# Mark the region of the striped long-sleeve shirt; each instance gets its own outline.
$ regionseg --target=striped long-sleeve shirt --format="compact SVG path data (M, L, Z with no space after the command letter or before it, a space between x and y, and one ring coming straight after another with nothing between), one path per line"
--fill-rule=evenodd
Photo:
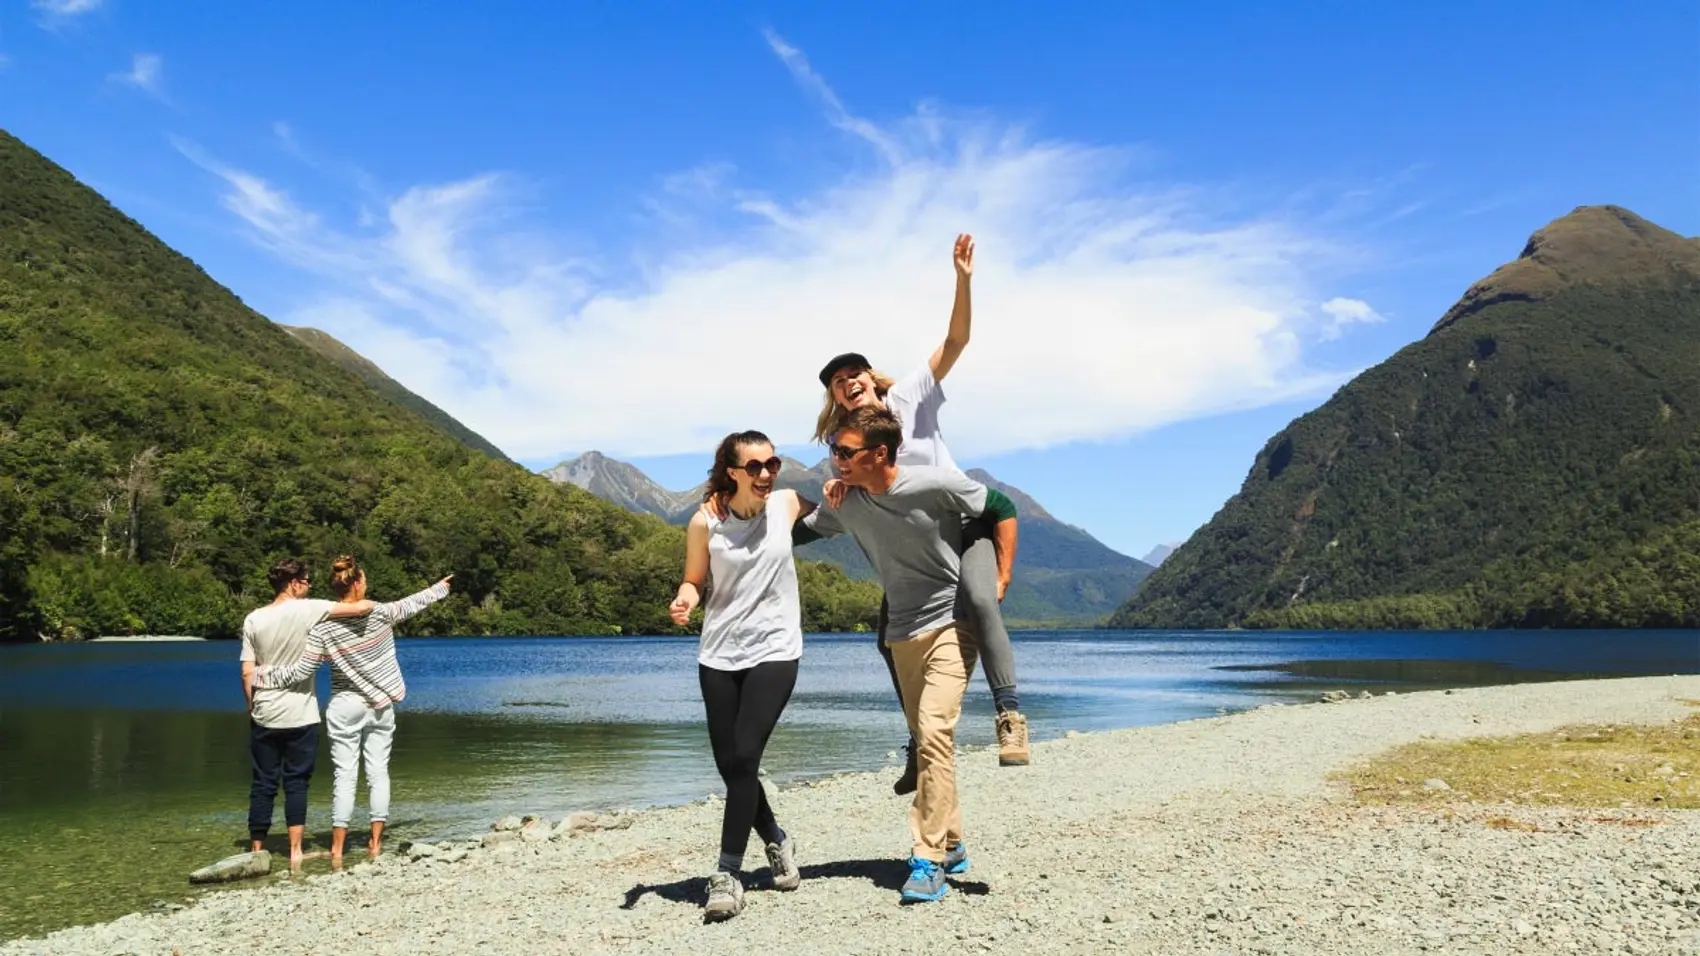
M256 687L286 686L309 677L322 661L332 662L332 693L356 692L374 707L381 707L402 700L407 690L396 656L393 627L449 594L448 586L440 583L399 601L377 605L366 617L323 620L310 630L303 656L292 666L259 667L256 671Z

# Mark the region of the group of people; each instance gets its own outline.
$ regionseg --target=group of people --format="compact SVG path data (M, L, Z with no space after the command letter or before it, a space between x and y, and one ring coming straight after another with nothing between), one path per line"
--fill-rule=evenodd
M1020 711L1012 650L999 607L1010 578L1017 538L1016 509L1010 498L959 471L943 439L939 413L945 397L941 384L970 340L973 240L965 234L955 241L956 295L947 336L925 364L900 381L878 372L859 352L836 355L818 373L827 395L814 437L828 446L838 477L823 486L820 503L775 486L782 464L766 434L751 430L726 436L715 455L702 505L687 526L686 569L670 614L682 626L700 603L703 614L698 664L711 744L726 790L719 858L709 879L705 916L712 921L731 918L743 910L743 860L752 829L763 841L775 890L794 889L799 883L794 840L782 829L758 779L761 756L795 686L803 645L794 546L848 532L865 553L884 589L877 643L898 694L910 733L905 770L893 789L914 794L909 815L912 843L903 900L938 901L948 892L947 876L966 872L969 864L956 788L955 733L966 689L977 660L983 660L995 707L1000 765L1019 766L1029 762L1027 723Z
M249 614L243 624L240 653L242 684L250 719L251 774L249 828L252 851L260 851L270 830L277 790L283 787L291 868L302 864L308 787L316 764L321 720L314 679L319 664L332 663L332 696L323 716L334 765L331 862L341 865L362 761L367 775L370 828L369 855L379 856L390 796L389 759L395 728L395 705L405 697L406 687L395 651L393 626L449 595L452 575L401 601L379 604L366 598L367 578L355 558L344 554L333 562L330 587L337 601L308 598L312 585L305 565L297 559L282 559L268 573L275 600Z
M775 890L793 890L801 883L794 840L780 825L758 777L764 749L793 693L804 646L794 547L848 532L866 555L884 590L876 640L910 729L904 769L893 790L911 799L909 876L900 893L905 901L941 900L948 891L947 877L969 869L954 772L955 730L975 663L982 660L994 703L1000 766L1023 766L1030 760L1026 720L1019 708L1013 653L999 607L1010 581L1018 536L1015 506L1008 497L958 470L941 435L942 382L970 340L973 237L961 234L954 244L956 291L946 338L925 363L901 381L880 373L859 352L837 355L818 372L827 394L813 436L828 447L839 478L826 482L818 502L775 486L782 464L769 437L754 429L727 435L715 454L702 504L688 524L683 580L668 611L680 626L702 608L698 671L710 744L726 789L718 858L709 879L705 918L727 920L744 909L744 857L752 830L762 840ZM405 686L395 655L392 626L449 594L449 578L400 602L380 605L366 599L364 573L345 555L332 567L335 602L307 599L310 583L300 561L281 561L270 573L277 599L249 615L243 631L243 687L251 705L253 778L249 826L255 850L265 840L279 783L284 791L292 864L300 863L307 790L316 751L319 717L312 675L322 661L333 664L332 698L324 714L335 769L332 860L341 861L362 755L368 780L372 855L379 854L389 796L388 755Z

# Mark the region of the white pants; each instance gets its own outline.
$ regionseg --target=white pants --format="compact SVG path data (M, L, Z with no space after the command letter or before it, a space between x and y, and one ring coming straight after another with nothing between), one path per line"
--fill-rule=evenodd
M334 769L332 820L333 827L346 829L353 811L359 772L359 762L363 753L367 779L371 822L386 821L390 796L389 759L395 726L395 714L393 705L374 710L359 694L345 692L334 695L326 710L325 717Z

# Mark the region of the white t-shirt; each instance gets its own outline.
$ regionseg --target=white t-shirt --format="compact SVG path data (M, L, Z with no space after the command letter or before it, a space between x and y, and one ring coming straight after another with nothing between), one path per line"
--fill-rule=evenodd
M746 520L730 514L724 520L708 516L711 590L704 605L704 619L699 650L699 664L718 670L731 671L748 669L765 662L800 659L803 644L797 574L792 554L792 530L789 519L792 496L777 492L769 496L761 512Z
M335 605L331 601L316 599L297 599L259 608L249 614L243 624L240 660L287 669L297 663L304 654L309 631L322 620ZM255 689L251 717L262 726L279 730L319 723L320 716L313 674L300 681L277 689Z
M886 407L899 419L903 430L903 439L895 462L900 466L925 466L958 469L942 437L939 421L939 411L946 398L941 384L935 379L929 363L923 363L918 369L893 384L885 396Z

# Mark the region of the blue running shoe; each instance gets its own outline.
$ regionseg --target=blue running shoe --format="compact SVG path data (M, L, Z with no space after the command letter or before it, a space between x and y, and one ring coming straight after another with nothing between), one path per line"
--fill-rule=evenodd
M911 902L934 901L944 898L948 890L943 867L936 863L912 856L908 862L911 868L909 879L902 888L902 900Z
M946 873L952 875L960 875L969 872L969 861L965 843L959 843L948 850L943 866Z

